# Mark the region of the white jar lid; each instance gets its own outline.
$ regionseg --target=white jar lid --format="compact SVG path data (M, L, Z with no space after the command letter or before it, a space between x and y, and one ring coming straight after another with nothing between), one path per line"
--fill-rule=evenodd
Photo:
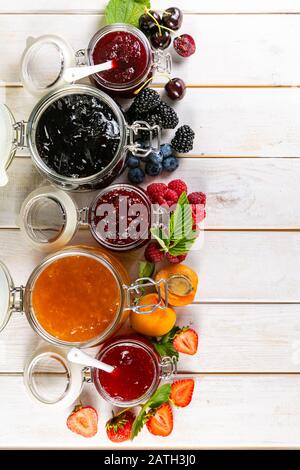
M68 350L48 345L44 345L34 352L27 362L24 371L24 383L29 396L37 403L41 405L53 408L66 408L72 405L80 395L83 383L83 367L67 360L67 354Z
M4 103L0 103L0 187L6 185L8 181L7 172L8 167L14 155L16 148L15 136L14 123L14 119L11 113Z
M23 84L30 93L39 96L43 95L66 84L63 78L63 72L65 68L75 66L75 53L69 44L64 40L58 36L52 35L45 35L35 39L29 37L29 43L23 54L21 61L21 79Z
M19 218L19 223L22 233L34 248L44 252L55 251L65 246L73 237L77 229L79 218L79 212L75 203L70 195L62 190L51 186L45 186L37 189L28 195L22 205Z

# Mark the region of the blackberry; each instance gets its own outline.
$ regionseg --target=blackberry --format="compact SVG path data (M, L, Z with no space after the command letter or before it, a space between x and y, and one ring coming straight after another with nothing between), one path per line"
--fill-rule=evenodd
M173 129L178 125L179 121L178 115L177 114L174 109L170 107L167 103L163 102L161 102L158 106L157 105L151 113L152 117L152 118L155 122L157 124L161 126L162 128L167 129Z
M175 136L172 140L171 143L174 150L181 153L187 153L193 149L193 143L195 135L194 131L187 125L186 125L179 127L175 134Z
M130 109L134 114L139 113L137 114L146 113L150 111L159 105L160 101L160 96L156 90L149 88L145 88L138 94L133 103Z

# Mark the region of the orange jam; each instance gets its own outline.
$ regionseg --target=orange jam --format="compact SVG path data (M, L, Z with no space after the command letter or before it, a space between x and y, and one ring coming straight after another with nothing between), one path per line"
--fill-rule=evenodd
M47 266L38 276L35 282L32 293L32 306L37 320L43 329L49 334L61 340L69 342L81 342L95 338L106 330L112 324L119 309L121 300L119 287L117 281L109 269L97 260L85 255L68 255L55 260Z

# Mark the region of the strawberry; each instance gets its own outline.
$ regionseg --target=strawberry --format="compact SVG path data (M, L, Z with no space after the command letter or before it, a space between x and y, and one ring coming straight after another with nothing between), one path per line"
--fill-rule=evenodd
M151 434L165 437L171 434L173 427L173 414L171 406L167 403L163 403L162 405L157 408L150 414L148 419L146 423L148 429Z
M131 436L132 427L135 417L131 411L126 410L114 416L106 424L106 432L109 439L113 442L120 443L129 440Z
M80 435L87 438L95 436L98 431L98 416L97 412L93 407L87 406L83 407L80 403L80 405L76 406L71 414L67 420L67 426L71 431Z
M187 354L192 355L196 354L198 346L198 336L195 330L194 330L190 328L183 328L175 337L173 344L174 348L179 352Z
M185 407L189 405L192 399L194 388L194 380L192 379L184 379L186 380L181 380L175 381L172 385L170 399L176 406L181 407Z

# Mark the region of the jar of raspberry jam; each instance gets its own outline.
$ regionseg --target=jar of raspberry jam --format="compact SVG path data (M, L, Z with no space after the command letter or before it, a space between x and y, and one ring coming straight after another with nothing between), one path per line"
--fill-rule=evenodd
M151 215L151 204L147 194L143 189L127 184L115 184L99 192L90 205L79 209L70 194L53 186L41 187L30 193L23 203L20 214L20 225L22 232L33 247L39 250L48 252L60 249L70 242L80 225L88 227L95 240L104 247L113 251L122 252L138 248L144 245L150 239Z
M45 345L34 352L27 362L24 372L24 381L26 389L35 402L52 407L63 408L70 406L77 400L81 392L84 382L93 384L102 398L115 406L122 407L133 407L146 402L156 390L161 381L170 379L176 372L176 360L168 356L160 357L146 338L138 335L129 335L116 337L104 344L96 357L115 367L113 373L106 373L93 367L83 367L76 363L70 361L67 350L61 348Z
M126 121L121 109L109 95L91 86L78 84L66 86L51 92L40 100L33 109L27 123L23 121L16 123L7 107L0 105L0 123L4 123L0 135L0 141L3 145L0 152L0 186L7 183L7 169L17 148L27 146L33 162L42 175L55 185L65 190L83 191L107 187L124 170L129 152L144 158L154 149L158 151L160 144L160 129L158 125L152 126L142 121L136 121L130 126ZM139 142L140 131L149 136L147 148L142 147Z
M15 287L12 279L6 267L0 262L0 332L4 329L13 312L20 312L25 314L30 325L41 338L57 346L66 347L92 347L102 343L110 337L121 327L128 317L131 310L143 314L144 306L140 306L138 300L141 295L141 282L145 282L144 286L157 288L159 294L157 303L146 306L152 311L163 306L161 287L166 285L164 280L157 282L147 278L138 279L131 284L128 273L120 261L107 251L96 247L84 246L66 248L45 258L32 272L25 286Z

